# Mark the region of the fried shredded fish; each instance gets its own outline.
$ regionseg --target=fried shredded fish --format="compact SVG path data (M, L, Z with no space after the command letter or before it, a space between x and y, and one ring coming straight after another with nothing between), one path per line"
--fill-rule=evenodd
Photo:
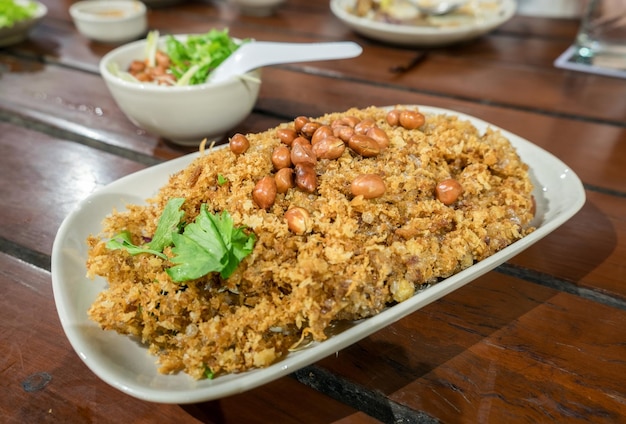
M88 311L89 317L105 329L136 337L156 356L160 373L184 372L197 379L265 367L278 361L305 340L324 341L335 323L369 317L486 258L533 231L534 202L528 170L509 141L495 129L480 133L471 123L454 116L422 114L414 108L398 106L394 109L368 107L311 118L301 117L264 132L231 138L231 148L208 150L175 175L144 205L128 205L125 211L113 211L104 219L102 233L89 236L87 267L89 277L103 277L108 283ZM216 214L227 211L233 222L255 236L254 247L226 279L216 271L189 281L175 282L167 271L173 264L174 247L165 247L162 256L106 247L113 235L126 231L136 246L150 241L169 200L184 198L181 208L182 223L194 222L203 207ZM276 165L272 160L275 150L289 148L291 163ZM365 189L354 182L365 175ZM286 168L284 182L277 167ZM303 175L315 184L306 186ZM323 147L314 147L325 138Z

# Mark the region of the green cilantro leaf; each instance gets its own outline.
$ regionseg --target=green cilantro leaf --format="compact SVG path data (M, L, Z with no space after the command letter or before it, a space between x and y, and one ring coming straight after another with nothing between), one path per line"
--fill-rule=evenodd
M217 179L218 185L222 186L228 182L228 179L221 174L218 174Z
M106 243L106 247L111 250L115 250L122 249L128 251L132 256L143 253L148 253L156 255L164 259L167 259L167 256L162 253L161 251L153 250L138 246L134 245L131 240L131 235L129 231L126 230L119 233L112 238Z
M213 214L208 212L206 204L201 205L200 212L195 221L185 226L181 235L180 231L181 221L184 215L180 208L184 202L184 198L172 198L167 203L160 218L154 235L151 241L144 246L137 246L132 243L130 231L123 231L107 242L106 247L112 250L119 249L126 249L132 256L143 253L154 254L164 259L168 259L175 265L165 270L174 282L182 282L199 278L211 272L219 272L222 278L226 279L232 274L242 260L252 252L256 238L253 233L248 234L243 227L236 227L229 213L225 210L220 214ZM162 252L164 248L173 244L172 251L173 257L169 258Z
M207 379L213 379L215 375L214 374L212 370L206 365L204 365L204 377Z
M209 213L205 204L202 203L200 212L195 221L185 227L183 234L173 234L173 240L174 246L171 251L176 255L170 261L176 265L166 270L174 282L180 282L199 278L211 272L220 272L221 278L228 278L236 268L242 259L251 252L256 239L254 234L246 234L241 227L236 229L229 213L225 210L219 215Z
M168 201L160 218L159 219L155 233L152 239L148 245L148 248L152 250L161 251L166 247L172 244L172 237L173 233L178 231L179 224L185 213L179 209L184 202L185 198L173 198Z
M219 65L237 49L239 45L234 39L229 36L228 29L220 30L212 29L208 33L202 34L190 35L184 40L179 40L170 35L166 39L166 52L170 58L172 64L169 69L176 77L178 81L177 85L191 85L200 84L206 82L209 73Z

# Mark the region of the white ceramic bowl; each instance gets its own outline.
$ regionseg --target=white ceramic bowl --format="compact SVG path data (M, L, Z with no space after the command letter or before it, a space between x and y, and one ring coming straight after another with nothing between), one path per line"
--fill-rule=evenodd
M473 39L485 34L496 28L512 18L516 10L516 0L499 0L499 7L496 13L483 16L462 25L434 27L395 24L375 21L371 19L360 17L347 11L354 8L356 0L331 0L330 7L333 14L346 25L356 32L371 39L398 45L417 47L433 47L447 45Z
M0 47L3 47L15 44L20 42L27 38L29 32L32 27L47 14L47 7L43 4L36 1L22 0L17 0L16 3L21 4L34 3L36 7L34 14L32 17L14 23L12 26L0 28Z
M131 0L87 0L76 2L70 6L69 11L76 27L81 34L90 39L101 42L112 43L120 43L136 39L146 33L148 28L145 4L139 1Z
M238 7L242 14L253 16L268 16L272 15L281 4L285 2L285 0L227 0Z
M146 40L141 40L118 47L104 56L100 62L100 71L110 92L120 108L131 122L148 132L160 136L178 144L187 145L199 145L205 137L209 140L221 138L249 115L258 97L261 81L261 70L251 71L243 77L217 83L210 83L188 86L161 86L149 83L142 83L127 81L113 74L109 69L110 63L117 63L120 70L126 70L133 59L143 59L145 52ZM186 35L176 35L180 39L185 39ZM162 43L166 37L161 37Z

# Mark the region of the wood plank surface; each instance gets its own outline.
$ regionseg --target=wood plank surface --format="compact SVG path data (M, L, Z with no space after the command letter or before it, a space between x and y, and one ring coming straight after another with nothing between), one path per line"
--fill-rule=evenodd
M626 317L626 312L496 273L490 273L391 326L320 362L320 366L365 387L383 391L392 399L413 409L423 411L446 422L549 422L556 417L572 422L619 422L626 414L626 393L623 386L625 368L626 347L623 342L626 330L622 324Z

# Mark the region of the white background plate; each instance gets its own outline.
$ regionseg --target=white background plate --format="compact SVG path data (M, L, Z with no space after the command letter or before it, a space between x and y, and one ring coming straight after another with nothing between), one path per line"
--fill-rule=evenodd
M500 12L486 19L477 19L470 24L453 27L430 27L411 25L403 25L374 21L370 19L359 17L347 11L352 8L357 0L331 0L330 7L333 14L345 24L356 32L367 37L380 41L407 46L433 47L451 44L476 38L492 30L506 22L515 14L516 6L515 0L501 0Z
M15 23L13 26L0 28L0 47L4 47L19 43L20 42L27 38L29 32L32 27L47 14L47 7L43 4L35 1L31 1L37 5L37 7L33 17ZM27 3L26 1L18 2L19 3Z
M99 190L80 203L62 224L55 239L52 252L52 277L54 296L62 326L70 342L80 357L93 372L110 385L134 397L160 403L194 403L218 398L245 391L271 381L319 360L348 346L415 311L471 281L516 255L554 230L575 214L585 203L585 193L579 177L557 158L528 141L506 131L502 130L526 163L530 166L537 206L536 231L490 257L394 306L371 318L363 320L323 342L290 354L283 360L267 368L219 377L213 380L196 381L185 374L173 375L162 375L157 372L156 358L150 355L146 348L130 338L111 331L104 331L87 318L87 311L99 292L105 289L107 283L102 279L90 280L85 277L87 252L86 237L101 232L101 222L113 209L124 210L127 203L143 204L145 199L154 195L160 187L166 184L170 175L182 169L198 155L188 155L141 171L123 178ZM417 106L425 114L451 114L470 121L482 132L489 126L498 128L481 120L445 109Z

